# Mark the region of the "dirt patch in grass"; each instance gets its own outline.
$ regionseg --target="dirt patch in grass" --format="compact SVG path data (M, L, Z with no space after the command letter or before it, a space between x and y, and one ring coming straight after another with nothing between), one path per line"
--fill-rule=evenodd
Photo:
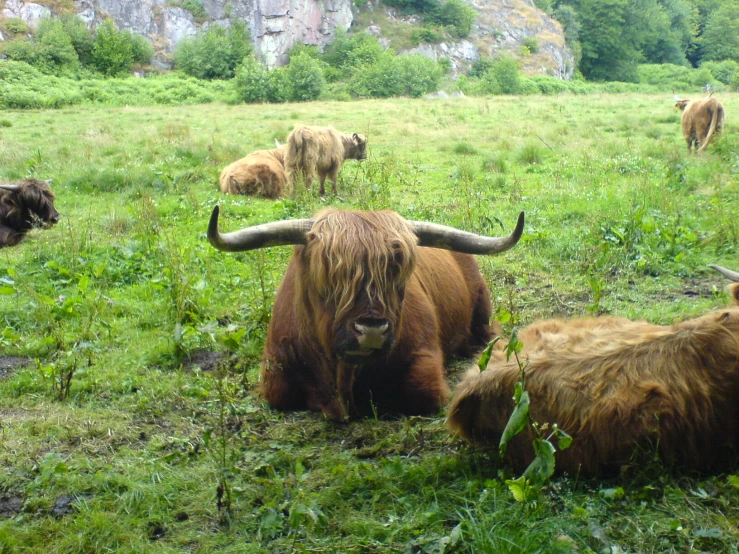
M0 356L0 380L10 377L15 371L32 363L32 360L28 358L13 356Z
M22 511L23 505L23 499L17 496L6 497L0 497L0 520L4 519L8 519L13 517Z
M231 364L231 360L226 360L223 352L202 350L193 352L183 360L183 367L189 369L193 369L198 366L203 372L211 372L217 369L221 363Z

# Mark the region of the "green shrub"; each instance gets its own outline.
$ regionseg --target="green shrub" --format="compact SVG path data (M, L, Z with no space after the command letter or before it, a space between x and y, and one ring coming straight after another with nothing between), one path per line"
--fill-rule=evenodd
M536 7L548 14L552 14L552 6L550 0L534 0L534 5L535 3Z
M81 64L86 65L91 64L92 52L94 45L94 37L85 24L77 15L64 15L59 19L62 23L64 30L69 37Z
M402 89L400 94L404 96L414 97L418 97L438 89L441 77L441 72L439 64L419 54L400 56L394 59L395 70L399 77Z
M181 7L186 10L190 12L193 16L194 21L198 23L203 23L207 18L207 13L203 5L201 0L182 0Z
M325 89L326 83L322 70L320 62L306 53L301 53L291 59L286 71L290 86L290 99L294 101L307 101L317 99Z
M175 66L189 75L203 79L229 79L235 76L237 66L252 52L247 31L242 21L235 21L228 31L218 26L212 26L205 32L191 38L187 38L180 41L174 53Z
M523 40L522 44L528 48L531 53L537 53L539 50L539 46L537 37L528 37Z
M493 66L486 73L483 78L486 84L487 93L495 94L519 94L521 89L521 78L519 69L515 60L510 57L502 57L494 62Z
M437 60L438 65L441 72L444 75L449 74L452 69L452 63L450 59L446 57L442 57Z
M143 65L148 65L152 60L154 53L153 47L147 38L142 35L136 34L131 36L131 40L133 60L134 64Z
M448 0L437 8L429 12L425 19L432 23L445 26L451 35L457 38L466 38L471 31L471 28L476 16L476 10L461 0Z
M62 22L57 19L47 19L40 20L36 36L38 42L44 50L44 56L50 65L61 67L76 67L79 63L79 58L70 37L67 33Z
M265 97L268 102L275 103L280 103L287 102L290 98L291 90L290 83L286 68L282 67L272 69L268 74L266 84Z
M378 62L355 73L354 78L350 84L350 88L354 96L362 98L382 98L398 96L402 93L403 87L400 77L396 71L396 67L394 61L394 53L390 52L382 57Z
M472 77L480 78L494 66L494 60L487 58L481 58L472 65L469 72L469 76Z
M708 69L717 80L724 84L731 84L739 73L739 63L733 60L725 60L720 62L710 61L703 62L700 67Z
M22 19L18 18L9 18L5 19L3 23L6 30L11 33L17 34L28 33L28 28L26 24Z
M132 41L130 33L118 31L111 20L107 20L97 29L91 54L91 63L100 72L108 76L116 76L130 71L134 62Z
M265 67L252 56L247 56L243 61L237 71L234 81L237 94L242 101L249 103L263 102L266 98L268 73Z

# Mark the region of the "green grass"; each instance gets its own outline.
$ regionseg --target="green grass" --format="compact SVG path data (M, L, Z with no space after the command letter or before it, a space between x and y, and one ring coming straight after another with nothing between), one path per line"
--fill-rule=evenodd
M551 483L534 504L514 502L500 477L511 476L492 453L468 447L445 431L443 412L429 418L371 419L338 426L317 414L271 412L257 394L260 354L273 297L291 252L287 247L234 255L214 251L205 240L205 225L214 204L220 203L224 230L279 219L307 216L326 205L367 209L393 208L408 218L425 219L493 235L509 231L519 210L526 211L527 227L520 245L501 256L478 259L497 305L510 310L519 325L544 317L609 313L667 323L726 304L723 279L706 268L710 262L737 268L739 188L739 128L730 116L724 133L702 157L687 157L671 100L661 95L599 95L422 101L401 100L246 106L215 104L181 107L74 107L51 111L4 111L0 135L0 179L51 178L63 219L54 229L35 231L16 248L0 250L0 291L0 334L0 355L31 357L39 362L0 375L0 553L9 552L505 552L735 552L739 536L739 477L731 474L695 476L652 465L630 467L620 476L599 481L564 475ZM369 159L344 165L337 198L313 193L273 202L218 193L218 171L236 158L284 139L296 123L324 125L369 135ZM210 351L233 352L216 371L202 371L190 363ZM55 377L75 369L68 397L59 401ZM231 486L231 514L216 505L219 482ZM720 95L728 114L739 113L738 95ZM450 369L450 383L458 381L466 363L458 362ZM3 509L20 501L22 510Z

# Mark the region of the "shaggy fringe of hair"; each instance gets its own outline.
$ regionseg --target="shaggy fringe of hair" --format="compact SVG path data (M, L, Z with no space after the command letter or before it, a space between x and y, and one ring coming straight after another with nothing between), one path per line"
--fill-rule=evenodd
M0 189L0 214L9 221L15 221L18 217L22 217L27 211L38 212L54 204L55 196L47 182L33 178L15 182L11 184L22 186L19 192L13 193Z
M336 317L339 318L351 308L363 289L371 303L387 308L393 308L386 303L387 291L394 290L397 284L406 280L415 268L417 237L406 222L398 215L392 211L370 212L350 212L327 209L319 212L310 233L314 240L309 241L309 256L314 262L310 269L312 281L317 285L320 294L336 305ZM396 265L397 271L390 271L390 265Z

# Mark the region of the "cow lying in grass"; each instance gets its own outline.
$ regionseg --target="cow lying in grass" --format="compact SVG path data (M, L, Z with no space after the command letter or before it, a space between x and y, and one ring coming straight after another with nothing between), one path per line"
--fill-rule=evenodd
M732 307L713 311L701 317L666 326L612 317L537 322L523 329L518 335L525 348L519 357L526 365L525 387L529 392L532 419L542 424L557 424L574 438L571 447L556 454L557 470L593 474L618 470L642 447L656 448L662 460L697 469L706 468L725 461L739 445L739 282L731 286ZM519 365L513 360L506 362L503 353L498 350L484 372L471 370L458 387L450 408L448 423L451 429L470 441L497 443L512 411L514 385L520 378ZM507 458L516 468L524 468L534 457L530 438L521 433L508 445ZM739 274L713 266L734 281L739 281Z
M302 175L307 190L311 188L314 177L318 176L321 195L325 194L325 181L327 177L331 181L334 194L337 194L337 179L345 159L353 159L360 160L365 158L367 139L362 135L339 132L330 127L297 126L288 137L286 146L285 161L285 168L289 192L294 195L296 175Z
M0 248L7 246L14 246L20 242L31 228L39 226L50 227L58 222L59 214L54 207L55 197L48 183L39 179L31 178L15 182L0 184Z
M275 149L255 151L243 158L232 163L221 172L219 180L221 191L228 194L241 194L272 199L282 196L286 181L284 166L285 146L279 146Z
M427 222L406 220L392 211L366 212L325 209L309 220L277 221L223 234L218 231L219 208L215 207L208 229L208 239L215 248L232 252L289 244L295 245L288 268L276 296L264 350L260 391L272 407L287 410L307 409L322 412L335 421L377 413L427 414L436 412L448 399L448 389L444 376L444 365L450 356L475 354L491 339L489 290L472 254L493 255L513 247L521 237L525 223L522 212L512 233L505 237L486 237Z

